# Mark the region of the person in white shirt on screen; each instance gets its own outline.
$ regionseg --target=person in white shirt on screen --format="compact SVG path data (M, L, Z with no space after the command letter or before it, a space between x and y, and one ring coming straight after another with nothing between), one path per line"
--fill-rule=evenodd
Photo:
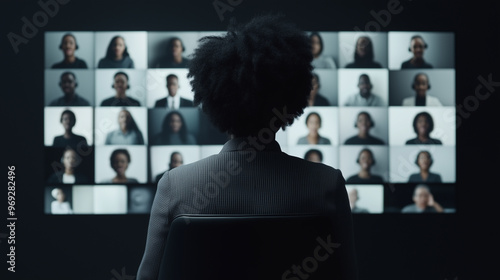
M385 106L384 101L378 96L371 91L373 86L368 75L366 74L361 74L358 83L359 93L356 93L350 96L344 105L347 106Z
M73 214L73 212L69 202L65 201L65 196L64 191L60 188L54 188L51 193L52 197L57 200L51 202L51 213L54 214Z
M64 150L61 160L60 160L63 166L61 168L62 170L54 172L48 179L47 182L51 184L76 184L89 183L90 180L83 174L79 172L77 168L82 160L77 154L75 150L69 147Z
M356 188L352 188L352 189L348 191L348 196L351 209L351 213L369 213L369 211L367 209L358 207L356 204L359 199L359 196L358 191Z
M414 80L411 86L415 92L415 96L405 98L403 101L402 106L442 106L442 105L438 98L428 95L427 92L431 87L430 85L428 76L424 73L419 73L415 75Z
M166 85L168 92L168 96L164 98L157 100L154 107L161 108L177 109L181 107L192 107L194 106L192 101L181 97L178 93L179 85L177 76L173 74L169 74L166 78L167 83Z

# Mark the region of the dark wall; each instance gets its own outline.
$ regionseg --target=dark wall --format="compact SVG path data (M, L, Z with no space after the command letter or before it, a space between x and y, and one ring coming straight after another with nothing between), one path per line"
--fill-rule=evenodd
M375 22L373 13L387 8L388 1L308 1L258 1L244 0L231 11L224 12L222 22L210 1L85 1L67 0L43 27L29 31L31 37L15 52L8 38L10 32L22 34L24 16L32 22L34 14L42 10L37 1L6 1L2 3L1 29L2 93L1 111L3 148L1 159L6 178L7 166L16 165L16 274L8 272L8 279L123 279L124 274L135 275L143 253L149 216L143 215L89 216L45 216L43 202L44 192L43 105L44 31L114 31L118 30L163 31L224 30L231 16L244 23L254 15L266 11L282 12L306 30L344 31L363 30ZM387 214L354 216L355 233L361 279L465 279L493 265L493 259L478 261L483 255L483 241L494 234L487 226L486 216L495 206L498 182L490 180L498 167L491 164L498 153L498 137L493 136L498 126L491 121L499 119L493 110L498 106L499 85L492 84L489 91L496 91L481 100L473 98L481 77L500 82L498 70L498 44L494 42L500 31L497 19L498 4L480 1L464 4L454 1L408 1L400 1L401 12L392 15L380 31L456 31L456 104L463 108L457 130L457 214L428 216ZM1 274L6 271L7 239L0 235ZM5 187L0 196L2 218L6 212L7 191ZM3 225L0 233L7 232ZM486 86L480 90L485 94Z

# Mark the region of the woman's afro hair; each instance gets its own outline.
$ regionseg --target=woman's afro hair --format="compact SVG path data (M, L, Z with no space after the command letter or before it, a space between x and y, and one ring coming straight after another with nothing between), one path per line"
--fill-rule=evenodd
M201 39L190 63L188 76L191 80L195 105L201 105L203 111L220 130L236 136L256 135L264 129L269 128L276 132L281 127L291 125L296 118L302 114L311 90L312 72L312 57L310 41L307 35L293 24L285 22L283 15L260 15L244 25L239 25L232 19L227 33L221 36L208 36Z

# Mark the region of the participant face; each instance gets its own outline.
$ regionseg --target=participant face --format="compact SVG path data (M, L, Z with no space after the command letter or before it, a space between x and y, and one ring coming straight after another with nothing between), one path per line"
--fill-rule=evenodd
M319 89L319 84L316 78L316 77L313 76L312 81L312 88L310 94L312 96L316 95Z
M318 56L320 52L321 48L321 44L320 40L318 36L315 35L310 38L311 39L311 43L312 53L314 57Z
M171 169L172 169L176 167L181 166L183 163L183 159L181 155L179 154L175 154L171 157L170 168Z
M313 114L314 115L310 115L307 121L307 128L308 128L310 132L317 132L321 126L320 124L320 120L318 116Z
M167 81L167 89L170 96L174 97L177 93L179 87L178 83L178 79L174 77L170 77Z
M428 134L430 125L427 118L424 116L422 115L417 118L416 126L417 130L417 131L419 135L424 135L424 136Z
M430 193L424 188L418 188L415 193L414 197L413 198L414 202L416 203L419 208L425 208L427 205L430 198Z
M119 37L115 39L112 46L113 51L115 55L115 57L122 57L123 54L125 49L125 44L124 40L120 37Z
M415 58L423 58L424 51L425 47L425 45L424 41L420 38L415 38L411 40L410 45L410 49L413 54Z
M311 153L310 153L306 159L307 160L312 162L321 163L321 160L320 155L315 152Z
M356 124L359 131L364 132L368 132L371 126L371 122L369 118L366 114L360 114L358 116Z
M369 39L366 37L360 37L357 41L356 50L357 54L361 57L363 57L367 54L367 50L370 43Z
M351 205L354 205L355 203L358 199L358 193L357 189L351 189L348 193L348 197Z
M127 77L126 76L122 74L118 74L114 79L114 86L115 90L119 93L123 93L126 91L128 83Z
M423 152L419 154L417 162L418 162L418 166L419 166L421 170L429 170L431 162L431 160L429 154L425 152Z
M114 156L112 166L113 169L117 174L118 175L124 176L129 164L128 159L126 155L122 153L119 153Z
M179 115L175 114L174 113L171 117L169 124L172 132L174 133L178 133L180 130L183 124L181 119Z
M74 125L74 121L72 119L71 115L67 113L64 113L62 117L61 122L65 130L70 130Z
M64 94L72 94L75 92L76 84L75 78L70 74L66 74L62 76L60 82L60 86Z
M426 75L418 75L415 80L414 83L414 88L416 92L419 96L425 96L428 88L428 80Z
M63 38L61 45L61 47L65 57L69 57L74 56L74 53L76 49L76 43L75 39L71 36L68 35Z
M358 87L362 96L367 96L370 94L371 90L371 86L369 78L365 76L362 76L359 78Z
M172 55L175 56L181 56L182 52L182 44L180 40L174 40L172 43Z
M119 113L118 119L119 125L121 129L127 129L130 120L130 116L128 112L123 110Z
M373 163L373 159L371 155L368 151L364 151L360 154L359 159L359 164L363 170L369 169L372 165Z
M63 156L63 164L65 168L72 168L76 167L77 160L75 151L71 150L66 150Z
M63 189L57 189L57 191L56 198L58 202L64 202L65 200L65 195L63 191L61 190Z

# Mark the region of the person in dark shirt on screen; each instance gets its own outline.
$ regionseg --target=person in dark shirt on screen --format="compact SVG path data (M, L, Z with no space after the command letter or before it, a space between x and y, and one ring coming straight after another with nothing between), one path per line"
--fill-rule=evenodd
M178 89L180 88L178 80L178 76L174 74L169 74L166 78L166 85L168 93L167 97L157 100L154 107L161 108L177 109L181 107L192 107L194 106L192 101L185 98L180 97L178 93Z
M401 212L404 213L443 213L444 211L443 207L439 203L435 201L433 196L428 186L424 184L420 184L415 187L413 194L413 198L414 204L411 204L404 207Z
M131 156L127 149L118 148L120 149L115 149L112 153L110 157L110 162L111 168L116 172L114 177L103 182L103 183L122 184L134 184L139 183L137 179L127 176L126 173L127 170L131 161Z
M440 174L430 172L430 168L433 163L432 157L429 151L420 151L417 156L415 163L419 168L421 172L417 173L411 174L408 181L410 183L441 183L442 181Z
M169 40L167 52L163 57L159 59L155 66L157 68L187 68L190 60L182 55L185 51L185 47L181 39L177 37L174 37Z
M424 60L424 52L428 47L427 43L424 40L420 35L411 36L410 45L408 49L413 54L412 58L402 63L401 68L402 69L427 68L433 68L433 66Z
M312 83L312 87L308 101L309 106L330 106L329 102L324 96L319 93L319 89L321 88L319 77L316 73L313 73Z
M58 48L63 52L64 58L61 62L53 64L51 68L54 69L75 69L73 68L88 69L87 65L85 61L75 56L75 51L79 48L74 35L70 33L66 33L62 38L61 43Z
M88 145L85 137L79 135L73 134L72 130L76 123L76 117L74 113L70 110L64 110L61 115L60 122L62 124L65 131L63 135L56 136L53 141L53 147L60 147L64 148L69 147L75 150L82 149L88 147Z
M83 174L79 172L77 168L81 162L82 159L79 157L74 149L68 147L65 149L61 158L62 167L60 171L57 171L50 176L47 181L50 184L83 184L90 183L90 180Z
M124 72L117 72L114 76L114 82L112 86L115 90L115 96L106 99L101 102L101 106L140 106L140 102L133 98L127 96L126 90L130 88L128 75Z
M107 48L105 57L99 60L97 68L134 68L134 63L129 54L124 38L121 36L114 36L111 40Z
M373 44L370 38L366 36L362 36L357 39L355 52L354 53L354 62L347 64L345 68L382 68L382 65L374 60Z
M78 85L75 74L72 72L65 72L61 74L60 79L59 85L64 94L65 95L52 101L48 106L90 106L90 103L85 99L78 95L75 91Z
M175 151L171 153L170 157L170 161L168 165L168 169L169 171L179 166L183 165L183 158L181 153L177 151ZM155 177L155 183L158 183L161 178L164 174L166 172L162 172Z
M162 130L157 134L153 137L152 141L153 145L196 145L196 140L194 136L188 131L185 121L181 113L176 111L172 111L166 115L162 124Z
M382 184L384 180L381 176L377 175L371 173L371 168L376 162L372 151L367 148L363 148L360 152L356 161L360 166L360 171L355 175L351 176L347 178L346 183L355 184Z
M418 137L411 139L406 142L407 145L418 144L418 145L423 144L431 144L442 145L442 142L438 139L431 138L430 135L434 128L434 122L432 117L429 113L425 112L419 112L415 117L413 121L413 128Z
M322 163L323 159L323 155L321 151L316 149L311 149L307 151L304 156L304 159L313 162Z
M361 111L363 112L358 113L357 119L354 126L358 129L358 134L347 139L344 144L347 145L385 145L384 141L374 136L370 135L369 130L375 126L375 124L370 114L365 111Z

